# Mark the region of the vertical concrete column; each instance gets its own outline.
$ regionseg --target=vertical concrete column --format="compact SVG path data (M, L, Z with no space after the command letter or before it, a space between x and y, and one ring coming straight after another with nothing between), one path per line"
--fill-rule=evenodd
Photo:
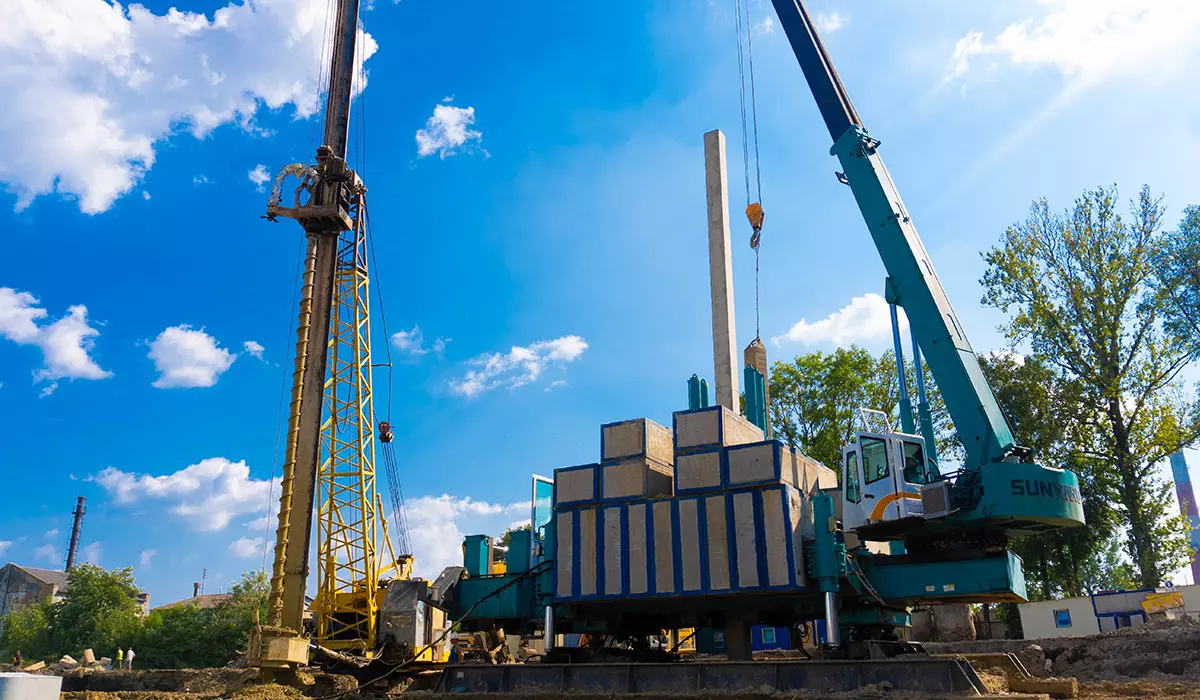
M717 403L737 412L739 392L736 356L736 342L728 202L728 190L725 153L725 140L721 131L714 130L704 134L708 227L716 399Z
M729 613L726 619L725 636L727 660L732 661L752 661L752 624L753 618L743 612L739 611Z

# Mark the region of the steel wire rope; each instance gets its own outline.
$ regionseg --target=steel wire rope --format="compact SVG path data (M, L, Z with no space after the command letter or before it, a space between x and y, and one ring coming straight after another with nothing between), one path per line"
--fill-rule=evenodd
M755 296L756 340L761 339L760 288L760 254L761 230L763 221L762 204L761 163L757 119L756 90L754 76L752 41L753 30L749 16L749 0L734 0L737 40L743 167L747 205L746 213L753 229L750 244L755 253ZM751 199L750 163L750 140L753 139L753 150L757 203ZM749 119L747 115L747 97L746 82L749 73ZM743 48L743 28L745 32L745 39Z

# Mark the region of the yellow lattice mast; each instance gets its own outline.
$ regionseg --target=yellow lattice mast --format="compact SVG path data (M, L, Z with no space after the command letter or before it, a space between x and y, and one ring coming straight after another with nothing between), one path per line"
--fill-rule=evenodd
M321 429L322 459L318 474L318 588L313 604L317 643L329 649L367 653L374 651L378 613L378 563L375 548L378 533L376 504L369 293L365 223L365 192L352 199L353 229L340 236L333 298L329 348L329 375L324 390L327 415Z

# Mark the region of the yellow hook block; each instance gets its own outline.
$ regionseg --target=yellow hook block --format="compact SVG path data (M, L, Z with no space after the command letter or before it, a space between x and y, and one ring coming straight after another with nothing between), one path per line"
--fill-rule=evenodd
M760 231L763 226L765 217L765 213L760 203L753 203L748 205L745 212L750 224L755 232Z

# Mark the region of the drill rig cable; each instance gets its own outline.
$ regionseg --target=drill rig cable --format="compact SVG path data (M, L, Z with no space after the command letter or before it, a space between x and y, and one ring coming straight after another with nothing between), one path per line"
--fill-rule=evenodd
M761 170L752 46L753 29L750 21L749 0L734 0L737 37L743 166L747 204L746 214L752 228L750 244L755 253L755 296L756 340L761 338L759 272L760 268L759 251L764 215L762 204ZM750 164L750 141L752 138L757 201L751 199ZM747 115L747 72L749 76L749 119ZM743 29L745 33L743 43Z

